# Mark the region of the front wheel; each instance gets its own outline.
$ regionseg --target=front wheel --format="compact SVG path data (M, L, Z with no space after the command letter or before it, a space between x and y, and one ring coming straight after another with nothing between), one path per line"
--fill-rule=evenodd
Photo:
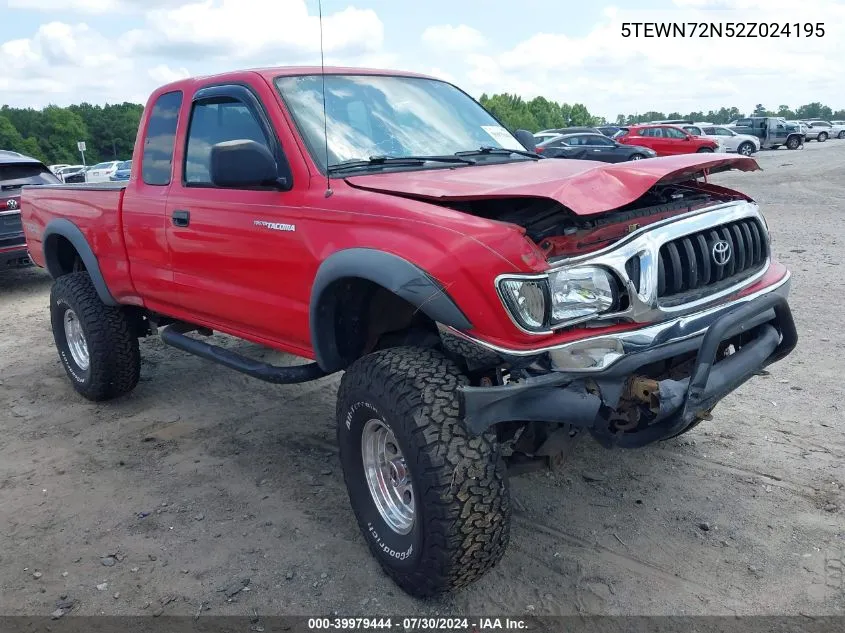
M350 366L341 380L337 405L337 433L342 467L351 505L365 541L384 570L405 592L417 597L429 597L468 585L488 571L501 559L509 540L510 518L509 486L505 466L493 431L477 437L468 434L459 413L458 386L469 383L454 363L435 350L419 347L397 347L367 355Z
M737 152L742 155L747 156L751 156L755 151L755 147L753 143L749 142L744 142L738 147Z
M788 139L786 145L789 150L795 150L800 146L801 142L800 138L797 136L793 136Z
M845 130L843 130L839 132L837 136L838 139L845 139Z
M140 354L138 340L125 313L118 307L105 305L101 300L87 272L76 272L58 278L52 287L50 299L51 325L60 359L75 390L87 399L94 401L103 401L128 393L136 386L140 376Z
M629 160L635 161L633 160L641 160L645 158L646 157L642 154L637 153L630 155Z
M712 148L704 147L697 149L697 153L713 153L714 151Z

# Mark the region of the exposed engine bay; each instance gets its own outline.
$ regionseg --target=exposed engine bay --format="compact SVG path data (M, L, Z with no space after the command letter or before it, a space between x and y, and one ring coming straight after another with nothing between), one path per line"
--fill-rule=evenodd
M631 203L599 215L579 216L556 201L545 198L503 198L463 201L446 203L450 208L481 217L515 224L525 229L527 237L536 243L548 258L590 252L611 244L633 231L652 223L708 206L746 198L742 194L707 183L691 181L687 183L655 185L639 198Z

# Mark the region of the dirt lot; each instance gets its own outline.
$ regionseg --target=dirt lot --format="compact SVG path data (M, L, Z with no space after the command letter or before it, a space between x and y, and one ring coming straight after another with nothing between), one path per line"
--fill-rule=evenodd
M717 407L715 419L680 439L638 451L606 451L587 439L580 443L563 472L530 474L513 480L515 512L511 546L502 563L475 586L441 601L417 602L401 592L380 571L358 531L346 497L333 440L336 376L302 386L272 387L163 346L157 339L142 341L142 383L128 398L99 406L84 401L73 392L55 353L46 310L50 281L38 268L0 273L0 614L48 614L65 595L79 614L285 614L576 614L845 614L845 500L842 307L845 294L845 141L833 141L796 151L768 151L758 157L764 172L720 175L716 181L739 187L757 197L768 217L776 253L793 271L792 304L801 337L798 350L766 376L757 377ZM228 597L247 579L247 589Z

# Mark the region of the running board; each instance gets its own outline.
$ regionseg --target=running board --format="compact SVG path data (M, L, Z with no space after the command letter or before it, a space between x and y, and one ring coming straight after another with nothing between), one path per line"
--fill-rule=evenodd
M200 329L196 326L178 323L164 327L160 331L160 336L164 343L186 352L217 363L263 381L275 384L293 384L306 382L320 378L327 375L316 362L288 367L272 365L248 358L224 348L188 337L184 333Z

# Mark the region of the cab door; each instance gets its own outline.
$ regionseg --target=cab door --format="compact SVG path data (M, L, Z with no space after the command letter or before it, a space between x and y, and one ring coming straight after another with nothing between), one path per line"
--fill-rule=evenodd
M264 106L252 88L239 84L211 86L196 92L190 105L190 116L180 168L180 179L173 183L167 202L167 236L172 259L173 283L172 303L201 322L219 324L222 329L298 347L307 346L307 306L298 295L297 279L304 278L316 264L302 237L301 221L308 212L301 203L303 190L309 186L307 182L294 183L286 155ZM250 140L262 145L275 157L280 179L276 186L218 186L211 179L211 154L213 145L234 140Z

